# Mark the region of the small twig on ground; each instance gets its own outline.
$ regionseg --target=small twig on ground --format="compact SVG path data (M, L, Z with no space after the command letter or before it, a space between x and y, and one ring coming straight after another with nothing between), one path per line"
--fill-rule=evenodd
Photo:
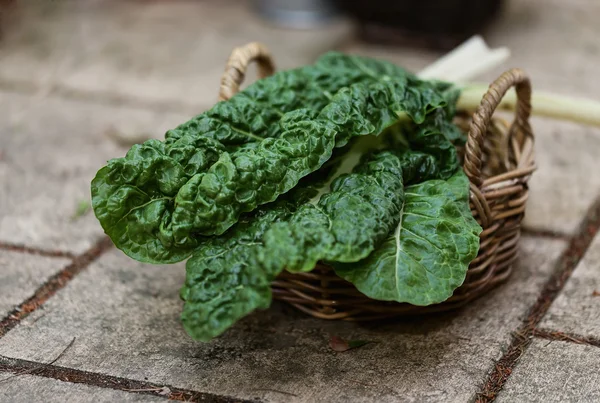
M39 365L34 368L28 369L15 374L4 379L0 380L0 383L2 383L19 376L27 374L31 374L39 370L47 367L52 365L58 361L59 359L63 357L66 352L70 349L75 342L76 338L74 337L68 345L62 351L58 356L51 361L47 363Z
M27 326L32 326L38 321L47 315L47 312L45 312L38 317L31 321Z
M331 336L329 342L329 347L334 351L339 352L343 352L357 348L361 347L367 344L374 343L373 341L361 340L347 340L342 338L338 336Z
M578 344L586 344L598 347L600 346L600 340L588 337L577 335L572 335L562 332L548 330L542 329L533 329L533 335L540 338L545 339L552 341L563 341L570 342Z
M371 387L375 387L378 385L371 384L356 380L352 379L348 379L349 381L365 386Z
M274 392L291 396L296 397L298 397L298 395L288 392L273 389L265 388L256 388L252 390L259 391L267 391Z

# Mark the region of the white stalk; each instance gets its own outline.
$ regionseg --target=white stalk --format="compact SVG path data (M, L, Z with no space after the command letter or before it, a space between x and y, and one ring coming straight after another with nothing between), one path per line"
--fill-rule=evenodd
M418 73L417 75L424 80L431 80L433 79L452 82L463 82L468 81L491 69L500 65L510 57L510 51L506 48L490 49L485 42L480 36L474 36Z
M584 124L600 127L600 102L593 100L563 96L545 92L534 91L532 93L532 115L564 120ZM474 111L480 103L489 86L484 84L474 83L464 84L458 103L458 108L462 110ZM515 91L511 88L503 98L498 108L500 110L515 111L517 101Z
M462 110L474 111L480 103L489 85L469 82L479 75L501 65L509 58L510 52L507 48L490 49L480 36L474 36L417 74L420 78L430 80L434 79L457 83L456 85L462 89L461 95L458 101L458 108ZM534 90L532 94L532 115L565 120L600 127L600 102L588 99L581 99L542 92ZM514 111L516 107L516 95L513 88L503 98L498 108L502 110Z

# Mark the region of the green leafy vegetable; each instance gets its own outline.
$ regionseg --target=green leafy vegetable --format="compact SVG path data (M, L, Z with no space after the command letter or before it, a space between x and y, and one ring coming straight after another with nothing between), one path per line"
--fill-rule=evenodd
M439 180L432 180L407 187L405 191L406 198L400 216L400 221L394 230L381 246L364 260L351 264L333 263L336 274L354 284L359 291L374 299L410 303L414 305L427 305L443 302L452 295L453 291L463 283L468 265L477 255L481 229L468 210L469 186L468 180L462 171L459 171L447 181Z
M463 282L469 262L478 254L480 228L471 215L468 204L469 184L456 159L434 158L443 154L449 140L432 125L405 137L400 130L378 138L364 137L358 141L321 175L317 172L306 178L297 188L274 204L265 205L254 214L246 217L224 235L213 239L197 250L187 266L187 279L182 298L186 301L183 318L185 328L198 340L210 340L246 314L269 305L272 296L267 285L282 271L310 271L318 261L326 261L333 265L341 276L351 281L365 294L378 292L378 280L391 285L395 278L383 277L379 271L390 273L406 269L416 272L423 269L452 277L447 282L443 277L436 283L421 285L410 295L411 283L396 285L408 287L410 296L398 293L392 297L385 293L382 299L421 304L418 294L423 291L441 298L444 292L451 292ZM406 265L406 259L377 261L378 254L389 254L388 245L397 233L402 235L402 242L410 246L416 243L407 232L432 231L435 235L430 248L409 250L413 255L423 252L432 258L416 268ZM398 141L431 153L403 148ZM400 233L397 229L404 220L407 224L406 232ZM427 219L413 223L410 218L426 215ZM440 255L436 246L438 241L448 243L439 246L446 254ZM425 192L419 201L409 192ZM361 274L375 283L362 284ZM409 183L421 183L404 188L403 178ZM446 180L448 172L453 167L454 173ZM424 139L432 139L428 148ZM358 277L347 278L346 272Z
M353 151L346 159L332 177L332 181L325 184L319 189L319 194L309 202L300 206L288 220L274 224L264 237L265 247L262 260L274 259L279 263L285 255L285 268L290 271L310 271L319 260L330 260L352 262L367 256L386 235L394 224L399 213L403 198L403 185L400 158L393 153L385 151L369 155L350 172L343 172L357 162L359 152Z
M214 108L167 133L165 143L153 139L131 148L126 157L109 161L107 166L99 171L92 184L92 197L94 210L105 231L120 249L136 260L154 263L168 263L186 259L199 244L199 237L222 234L236 222L241 214L273 200L294 187L301 178L316 170L331 157L334 147L342 147L355 136L380 133L405 114L418 123L423 121L429 112L447 105L446 92L439 91L435 84L422 81L393 65L364 58L333 53L320 59L315 65L280 73L259 81L228 101L217 104Z
M268 211L241 221L226 235L220 237L212 238L201 246L187 262L186 269L187 273L185 285L180 292L181 298L186 301L182 315L182 321L185 328L191 336L198 340L207 341L220 334L238 320L256 309L267 309L271 302L271 283L280 272L270 271L258 262L257 257L258 248L262 245L261 238L267 228L273 223L289 214L287 203L276 203L275 207Z
M237 224L223 235L206 239L186 264L186 282L179 295L185 302L182 320L185 329L197 340L207 341L220 334L239 319L256 309L264 309L271 304L271 293L270 284L283 269L285 261L272 259L269 265L264 265L260 258L263 247L263 237L272 225L289 219L299 206L315 197L333 174L337 164L333 163L323 167L321 171L303 179L300 184L289 193L276 201L263 206L255 211L242 217Z
M219 335L251 311L268 308L272 299L271 284L282 271L311 271L318 261L330 264L338 275L355 284L362 293L374 299L425 305L444 301L462 284L469 264L478 253L480 228L469 210L469 183L460 166L456 145L464 144L465 136L452 122L459 90L449 83L422 81L393 64L330 52L313 65L279 73L255 83L237 95L168 132L164 142L153 139L132 147L124 158L113 159L99 171L92 183L92 203L96 216L117 247L136 260L153 263L171 263L188 258L186 280L179 296L185 301L182 316L184 327L195 340L207 341Z

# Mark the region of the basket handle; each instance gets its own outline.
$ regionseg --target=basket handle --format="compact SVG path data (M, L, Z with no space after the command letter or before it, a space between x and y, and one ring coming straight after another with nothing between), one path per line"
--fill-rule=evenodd
M517 154L523 147L527 139L533 140L533 133L529 121L531 110L531 85L528 77L522 70L514 68L505 72L490 85L487 92L483 97L480 104L473 115L469 128L468 136L465 150L464 167L465 172L472 184L479 188L483 184L484 180L481 169L484 139L493 114L503 97L510 88L515 86L517 98L515 117L508 134L509 146L515 141L518 147Z
M276 69L271 55L266 46L258 42L252 42L233 50L227 62L226 67L221 79L219 94L219 101L227 100L237 93L241 84L245 77L246 71L250 63L254 61L258 62L258 74L259 78L263 78L272 75Z

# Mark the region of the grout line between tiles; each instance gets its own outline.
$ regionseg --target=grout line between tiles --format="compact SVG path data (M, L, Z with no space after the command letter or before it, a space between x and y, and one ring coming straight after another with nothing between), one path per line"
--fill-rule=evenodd
M113 245L109 238L104 237L87 251L80 255L73 258L70 264L51 277L35 291L35 293L7 315L4 319L0 320L0 339L16 326L22 320L41 306L59 290L63 288L78 274L99 257Z
M21 253L30 254L48 257L54 257L63 258L74 259L76 256L70 252L58 250L47 250L16 244L11 244L3 242L0 242L0 250L5 250L13 252Z
M49 378L71 383L92 386L138 394L155 396L170 400L193 402L214 403L241 403L250 402L257 403L257 400L248 400L240 399L208 393L173 387L168 385L160 385L108 375L79 370L75 369L0 356L0 372L12 373L18 376L27 374Z
M562 232L544 229L539 229L528 227L522 227L521 233L524 235L535 237L552 239L570 241L571 237L569 234Z
M600 197L592 204L578 230L570 240L568 246L557 261L553 274L543 288L537 300L529 310L527 316L517 330L513 332L511 344L501 358L496 363L494 367L474 399L475 403L489 403L494 401L510 376L519 359L529 346L534 336L538 325L586 252L600 227Z
M533 329L533 336L544 339L554 341L562 341L569 342L577 344L583 344L598 347L600 347L600 339L578 335L570 333L563 332L546 329L538 329Z
M49 89L48 96L60 98L68 100L73 100L112 106L123 106L133 108L144 109L162 112L169 112L188 113L192 116L196 115L209 108L209 106L194 105L171 99L169 100L146 100L123 94L118 94L100 91L88 91L69 88L61 85L54 85ZM39 85L25 81L18 81L10 80L0 77L0 91L10 93L33 95L39 93Z

